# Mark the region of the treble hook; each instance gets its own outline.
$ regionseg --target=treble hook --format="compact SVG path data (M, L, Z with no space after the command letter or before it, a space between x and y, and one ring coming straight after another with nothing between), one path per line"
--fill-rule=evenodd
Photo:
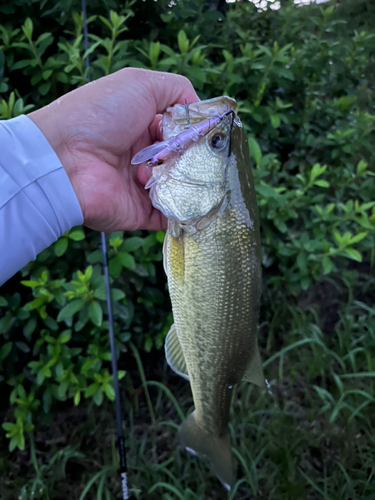
M229 139L228 156L228 158L231 154L231 138L234 122L235 117L235 113L234 110L231 110L224 114L227 116L230 114L232 114L232 119L230 127Z
M186 118L188 126L187 128L190 128L191 124L190 123L189 111L188 107L189 105L186 100L186 98L184 98L184 103L186 115Z

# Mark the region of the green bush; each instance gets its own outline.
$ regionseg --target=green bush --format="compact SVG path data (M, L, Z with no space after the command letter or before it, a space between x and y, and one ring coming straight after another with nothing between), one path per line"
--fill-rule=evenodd
M370 4L362 17L350 15L358 1L296 7L289 3L278 10L258 11L251 2L230 4L226 14L208 9L205 1L185 0L170 8L167 2L89 2L90 49L85 53L79 1L61 0L53 5L35 0L20 0L0 7L0 118L7 119L44 105L87 80L85 56L91 57L90 77L95 79L129 65L184 74L192 81L202 99L227 94L237 99L241 118L249 137L261 223L264 287L259 340L269 378L277 378L275 360L281 384L285 359L291 377L308 379L320 397L316 409L332 421L338 418L351 419L349 410L374 397L372 387L360 385L367 397L351 391L352 373L374 373L375 344L372 340L374 313L370 297L374 291L375 235L375 203L374 199L375 145L375 12ZM114 398L109 360L104 279L99 234L75 227L2 287L0 301L0 356L1 382L10 387L8 421L3 426L11 449L25 447L25 432L31 432L41 413L49 413L61 401L78 406L84 397L99 405ZM161 348L172 319L162 264L161 244L165 234L141 232L113 234L109 238L109 266L112 283L117 356L126 351L131 338L142 352ZM351 418L363 418L362 408Z

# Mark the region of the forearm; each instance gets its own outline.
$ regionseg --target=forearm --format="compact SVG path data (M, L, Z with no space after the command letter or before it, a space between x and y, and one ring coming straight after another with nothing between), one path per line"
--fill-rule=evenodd
M82 211L70 181L56 154L38 127L26 115L7 121L0 121L0 285L30 261L35 259L37 254L49 246L73 226L83 223Z

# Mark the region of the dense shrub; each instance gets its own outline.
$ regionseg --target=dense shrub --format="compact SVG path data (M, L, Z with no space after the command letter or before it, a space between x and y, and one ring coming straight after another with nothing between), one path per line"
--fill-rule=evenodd
M90 49L85 54L79 1L63 0L54 4L32 0L19 0L0 7L0 118L7 119L43 105L86 81L85 55L91 56L90 75L95 79L129 65L181 73L190 78L202 99L227 94L236 97L252 155L262 230L264 289L259 340L269 371L280 350L295 342L307 364L298 372L291 359L288 366L294 376L307 372L316 385L325 413L335 408L334 420L345 406L335 407L328 396L332 376L372 371L371 359L375 354L374 338L362 347L363 325L373 317L369 296L374 291L375 205L374 196L375 90L375 12L367 1L366 16L351 16L359 2L346 2L296 8L290 3L277 10L258 11L250 1L230 4L227 13L209 10L204 1L186 0L169 7L166 2L89 2ZM9 400L14 414L3 426L10 440L10 449L25 447L24 433L32 429L40 412L49 413L56 402L69 400L77 406L83 398L92 398L97 406L114 397L109 365L105 294L99 235L84 228L74 228L2 287L0 301L0 362L2 384L10 387ZM160 349L172 320L161 255L162 233L135 232L109 235L109 254L118 356L125 350L131 337L141 350ZM352 328L346 331L349 313Z

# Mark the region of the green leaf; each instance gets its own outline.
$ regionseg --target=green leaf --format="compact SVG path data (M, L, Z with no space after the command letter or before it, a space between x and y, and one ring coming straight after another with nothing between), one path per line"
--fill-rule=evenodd
M12 429L16 427L16 424L10 422L6 422L2 424L2 428L6 431L8 432L14 430Z
M8 304L8 302L4 297L0 296L0 307L6 307ZM22 284L22 281L21 282Z
M37 383L40 387L42 385L45 379L45 376L42 370L40 370L39 372L38 370L37 379Z
M189 48L189 41L187 37L185 32L182 30L180 30L178 34L178 44L181 54L186 54Z
M329 274L333 269L333 264L331 260L328 256L324 256L326 257L323 257L322 262L324 273L325 274Z
M58 315L57 320L58 322L63 321L64 321L70 318L76 313L82 309L86 302L82 299L75 299L70 302L62 309L60 311Z
M355 103L357 99L355 96L351 96L347 95L348 96L343 96L338 99L338 103L340 110L345 112L350 107Z
M329 183L327 181L323 180L318 180L314 182L314 186L315 185L326 188L330 187Z
M94 358L87 358L83 365L81 369L81 373L86 373L89 371L96 361Z
M84 239L85 239L85 235L83 231L81 230L75 230L71 232L70 231L69 236L68 234L69 238L75 241L80 241Z
M35 330L37 323L37 321L35 317L33 317L29 319L24 328L24 333L26 337L31 337L31 336Z
M357 175L359 176L363 174L367 168L368 167L368 163L362 159L361 159L358 164L357 167Z
M136 265L134 257L128 253L123 251L122 251L117 254L117 259L121 264L123 267L130 269L135 269Z
M124 298L126 295L122 290L118 289L111 289L111 294L113 302L114 301L118 301Z
M254 138L250 136L248 139L250 153L255 162L257 166L261 163L262 156L261 150L258 143L255 138Z
M101 300L106 300L106 287L105 283L101 283L95 290L94 293L94 297Z
M77 406L79 405L81 397L81 392L79 391L77 391L74 396L74 405Z
M263 52L268 56L271 58L272 58L272 53L269 49L269 48L263 45L260 45L259 48L259 50Z
M43 79L47 80L51 75L53 72L53 70L47 70L43 71L42 75Z
M96 250L87 257L87 261L92 264L96 263L104 261L103 260L103 254L102 250Z
M51 87L51 82L47 81L38 87L38 89L41 95L44 96L50 91Z
M311 281L309 277L307 276L303 276L301 280L301 286L303 290L307 290L310 285Z
M12 70L22 69L31 65L32 60L30 59L25 59L27 60L22 60L18 61L12 66Z
M90 303L89 308L89 317L94 324L98 326L101 326L103 318L103 313L102 308L99 302L95 301L94 301Z
M31 19L29 18L27 18L23 26L22 25L22 29L25 35L28 39L30 39L32 38L33 30L33 23Z
M277 198L279 195L271 186L266 184L262 181L261 180L261 184L257 184L255 187L256 192L265 198Z
M50 368L46 365L42 367L42 371L45 377L47 378L51 377L51 372Z
M277 72L279 76L280 75L285 78L292 81L293 79L294 81L294 76L293 72L289 69L283 68L277 68Z
M90 281L91 278L93 273L93 269L91 265L87 267L84 274L84 277L86 281Z
M5 316L0 319L0 334L2 333L6 333L11 327L15 321L16 320L14 316L12 315L10 311L8 311L5 315Z
M30 351L30 350L29 346L25 343L21 341L16 341L15 344L21 351L25 353L29 353Z
M343 243L343 238L336 230L335 232L334 230L333 235L337 243L341 246Z
M10 353L12 349L12 342L7 342L9 343L5 343L0 349L0 361L1 361L7 358Z
M112 259L109 262L109 270L110 276L114 278L118 278L120 275L122 270L122 266L117 257Z
M99 389L99 385L96 381L86 388L86 389L85 393L86 397L91 397L94 393L95 395L96 391Z
M280 124L280 117L277 115L271 115L270 120L271 118L271 123L274 128L278 128Z
M38 38L35 43L36 43L36 45L40 44L43 41L51 36L51 33L47 32L42 34L38 37ZM52 70L49 71L52 73Z
M307 266L307 261L306 254L303 252L297 256L297 264L298 266L301 270L305 270Z
M356 250L352 248L346 248L345 251L345 255L354 260L358 262L362 262L362 257L360 253Z
M143 238L137 237L130 237L132 238L127 238L124 242L123 247L122 247L125 252L133 252L137 250L143 246Z
M176 55L174 51L168 46L163 44L162 43L160 47L163 52L164 52L168 55L174 60L176 59Z
M282 233L286 233L287 231L287 227L284 221L276 217L273 221L274 224L277 229Z
M99 406L103 403L103 391L100 389L94 394L93 399L96 405Z
M9 450L10 452L14 451L17 446L18 448L18 435L17 435L13 437L12 438L9 443Z
M72 331L69 329L67 329L60 334L57 339L58 343L63 344L67 343L71 338Z
M191 66L188 71L189 71L189 78L198 82L205 83L207 79L206 78L206 72L202 68L194 67L196 66Z
M110 401L114 401L115 399L115 394L113 386L109 384L106 384L105 388L104 388L106 395Z
M30 310L37 309L43 305L46 302L47 298L45 295L42 295L32 301L28 303L24 306L24 310L28 311Z
M48 317L43 320L45 321L43 321L47 328L51 330L56 331L59 329L59 326L55 319L49 316Z
M146 352L150 352L153 346L152 338L149 336L148 335L144 344L144 349Z
M108 27L108 29L112 31L112 26L109 20L108 20L104 17L103 16L99 16L99 18L103 23L104 24Z
M54 250L57 257L61 257L66 251L68 247L68 240L66 237L62 237L55 243L54 248Z
M262 63L256 62L251 64L251 69L255 69L255 70L259 69L261 70L265 69L265 65Z
M37 287L41 285L41 283L39 282L30 280L30 281L23 280L23 281L19 282L23 285L27 287Z
M318 164L315 164L311 170L310 175L310 180L312 181L318 177L325 171L327 167L326 165L322 166L321 165L317 163Z
M120 22L120 17L115 11L111 10L110 13L110 18L112 25L114 28L118 28L121 23Z
M165 231L158 231L156 234L156 238L159 243L163 243L165 236Z
M120 245L121 244L123 240L123 235L124 235L123 231L116 231L118 232L114 232L111 234L109 242L110 242L110 245L115 246L119 246L118 241L121 241Z
M362 232L350 238L350 244L353 244L363 240L363 239L367 237L368 233L367 230L366 232Z

